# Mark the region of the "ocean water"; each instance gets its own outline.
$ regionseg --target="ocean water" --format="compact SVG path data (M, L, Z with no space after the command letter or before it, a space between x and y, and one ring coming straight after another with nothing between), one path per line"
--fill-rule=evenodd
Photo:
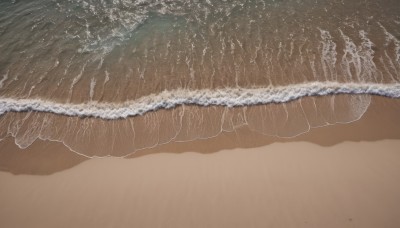
M263 134L284 137L293 137L315 127L358 120L368 108L372 94L400 99L400 5L398 0L364 1L342 0L246 0L37 0L0 0L0 139L14 136L16 144L23 148L28 147L37 139L60 141L77 153L87 156L123 156L144 148L152 147L172 141L184 141L213 137L224 131L233 131L239 127L246 126Z

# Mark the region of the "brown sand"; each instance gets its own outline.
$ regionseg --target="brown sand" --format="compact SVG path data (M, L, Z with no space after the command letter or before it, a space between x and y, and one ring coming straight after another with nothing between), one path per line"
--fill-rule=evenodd
M265 136L251 131L247 128L238 129L236 132L227 133L223 133L217 137L205 140L200 140L189 142L185 142L171 143L159 146L155 148L138 151L128 158L134 158L150 154L163 153L174 153L195 152L203 154L208 154L218 152L222 150L257 148L279 142L308 142L325 147L333 146L340 143L347 142L377 141L388 139L400 139L400 100L378 97L374 97L370 107L361 119L355 122L348 124L339 124L312 129L308 133L292 138L281 138ZM19 149L14 143L12 138L8 138L0 142L0 171L4 171L16 174L45 175L51 174L68 169L89 159L73 153L61 143L37 140L31 146L26 149Z
M206 155L190 152L182 154L156 154L133 159L93 159L73 168L53 175L41 177L26 175L15 176L4 172L0 172L0 223L1 227L342 227L399 227L400 223L400 141L387 141L370 143L342 143L332 147L325 148L305 142L279 143L255 149L237 149Z
M373 106L359 122L314 129L310 133L291 139L279 139L260 136L243 129L235 133L225 134L213 139L184 143L173 143L137 153L130 159L107 158L103 159L86 159L71 153L59 143L37 142L27 150L20 150L8 140L0 143L0 227L400 227L400 134L399 101L375 97Z

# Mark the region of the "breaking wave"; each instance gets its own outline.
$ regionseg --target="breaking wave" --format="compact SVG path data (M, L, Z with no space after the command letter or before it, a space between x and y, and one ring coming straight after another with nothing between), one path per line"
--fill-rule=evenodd
M349 83L327 82L314 82L312 83L277 87L249 89L243 88L212 90L185 90L165 91L159 94L152 95L143 97L137 100L129 101L119 104L91 102L83 104L65 104L42 100L34 99L22 99L0 98L0 115L9 112L25 112L29 111L44 112L69 116L90 117L95 117L110 120L131 117L144 114L151 111L156 111L160 109L169 109L174 108L180 105L194 105L207 106L214 105L218 106L235 107L275 103L283 103L292 101L307 96L318 96L342 94L353 94L357 95L361 94L387 96L393 98L400 98L400 84Z

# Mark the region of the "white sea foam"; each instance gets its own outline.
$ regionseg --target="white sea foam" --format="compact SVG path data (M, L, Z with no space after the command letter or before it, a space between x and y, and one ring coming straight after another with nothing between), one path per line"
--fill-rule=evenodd
M340 32L342 37L345 42L344 54L342 57L342 66L344 70L347 74L348 80L351 81L354 76L354 75L351 71L352 66L354 67L355 71L355 75L358 81L362 81L361 75L363 66L362 63L360 54L357 46L348 36L344 34L342 30L339 29L339 33Z
M390 41L391 43L392 41L395 46L396 63L400 64L400 40L397 39L393 34L389 33L385 27L379 22L378 23L378 24L383 30L385 34L386 38L386 46L389 45Z
M337 78L335 66L337 60L336 56L337 56L336 48L337 44L332 41L332 37L328 31L323 30L319 29L321 34L322 51L321 62L325 77L326 79L329 76L333 77L333 80Z
M90 87L89 96L90 96L90 100L93 100L95 85L96 87L96 79L94 78L91 79Z
M0 81L0 89L4 86L4 82L8 79L8 76L9 72L7 71L3 76L3 77Z
M208 106L212 105L233 107L273 103L283 103L298 99L307 96L318 96L340 94L365 94L378 95L396 98L400 98L400 84L356 83L319 82L308 83L278 87L256 88L228 88L216 90L202 89L204 90L195 90L181 89L170 91L165 91L158 94L154 94L134 100L121 103L101 103L93 101L86 103L77 104L69 103L57 103L49 100L33 99L21 99L4 97L0 98L0 115L10 112L21 112L28 111L47 112L69 116L94 117L111 120L140 115L160 109L169 109L181 105L193 105Z

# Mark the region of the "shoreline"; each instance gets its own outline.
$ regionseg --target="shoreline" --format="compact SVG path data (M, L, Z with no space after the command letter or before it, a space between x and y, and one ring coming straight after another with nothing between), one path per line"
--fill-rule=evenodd
M397 228L400 223L400 185L398 181L400 177L400 117L400 101L375 97L370 108L361 120L348 124L341 124L313 129L308 133L290 139L262 136L245 128L210 139L181 143L172 143L141 151L128 158L98 158L88 159L71 152L60 143L37 141L26 150L19 149L11 140L0 142L0 148L8 148L0 152L0 225L6 227L152 227L278 227L316 227L347 228L356 227L371 228L380 227Z
M380 97L373 97L371 104L366 112L360 119L351 123L341 123L309 129L311 130L296 137L286 138L271 136L267 136L251 130L247 127L242 127L232 132L223 132L215 137L184 142L171 142L151 148L142 149L122 158L130 159L152 154L167 153L184 153L189 151L201 154L212 154L222 150L245 149L251 149L270 145L274 143L308 142L325 147L329 147L346 141L353 142L357 142L368 141L372 142L387 139L400 139L400 129L396 126L400 126L400 100ZM71 168L81 163L96 158L88 158L71 151L62 142L45 141L38 139L30 146L25 149L19 148L14 142L14 138L8 137L0 143L0 148L3 148L0 154L0 171L8 171L15 174L28 174L47 175L67 169ZM29 164L22 165L20 161L25 161Z

